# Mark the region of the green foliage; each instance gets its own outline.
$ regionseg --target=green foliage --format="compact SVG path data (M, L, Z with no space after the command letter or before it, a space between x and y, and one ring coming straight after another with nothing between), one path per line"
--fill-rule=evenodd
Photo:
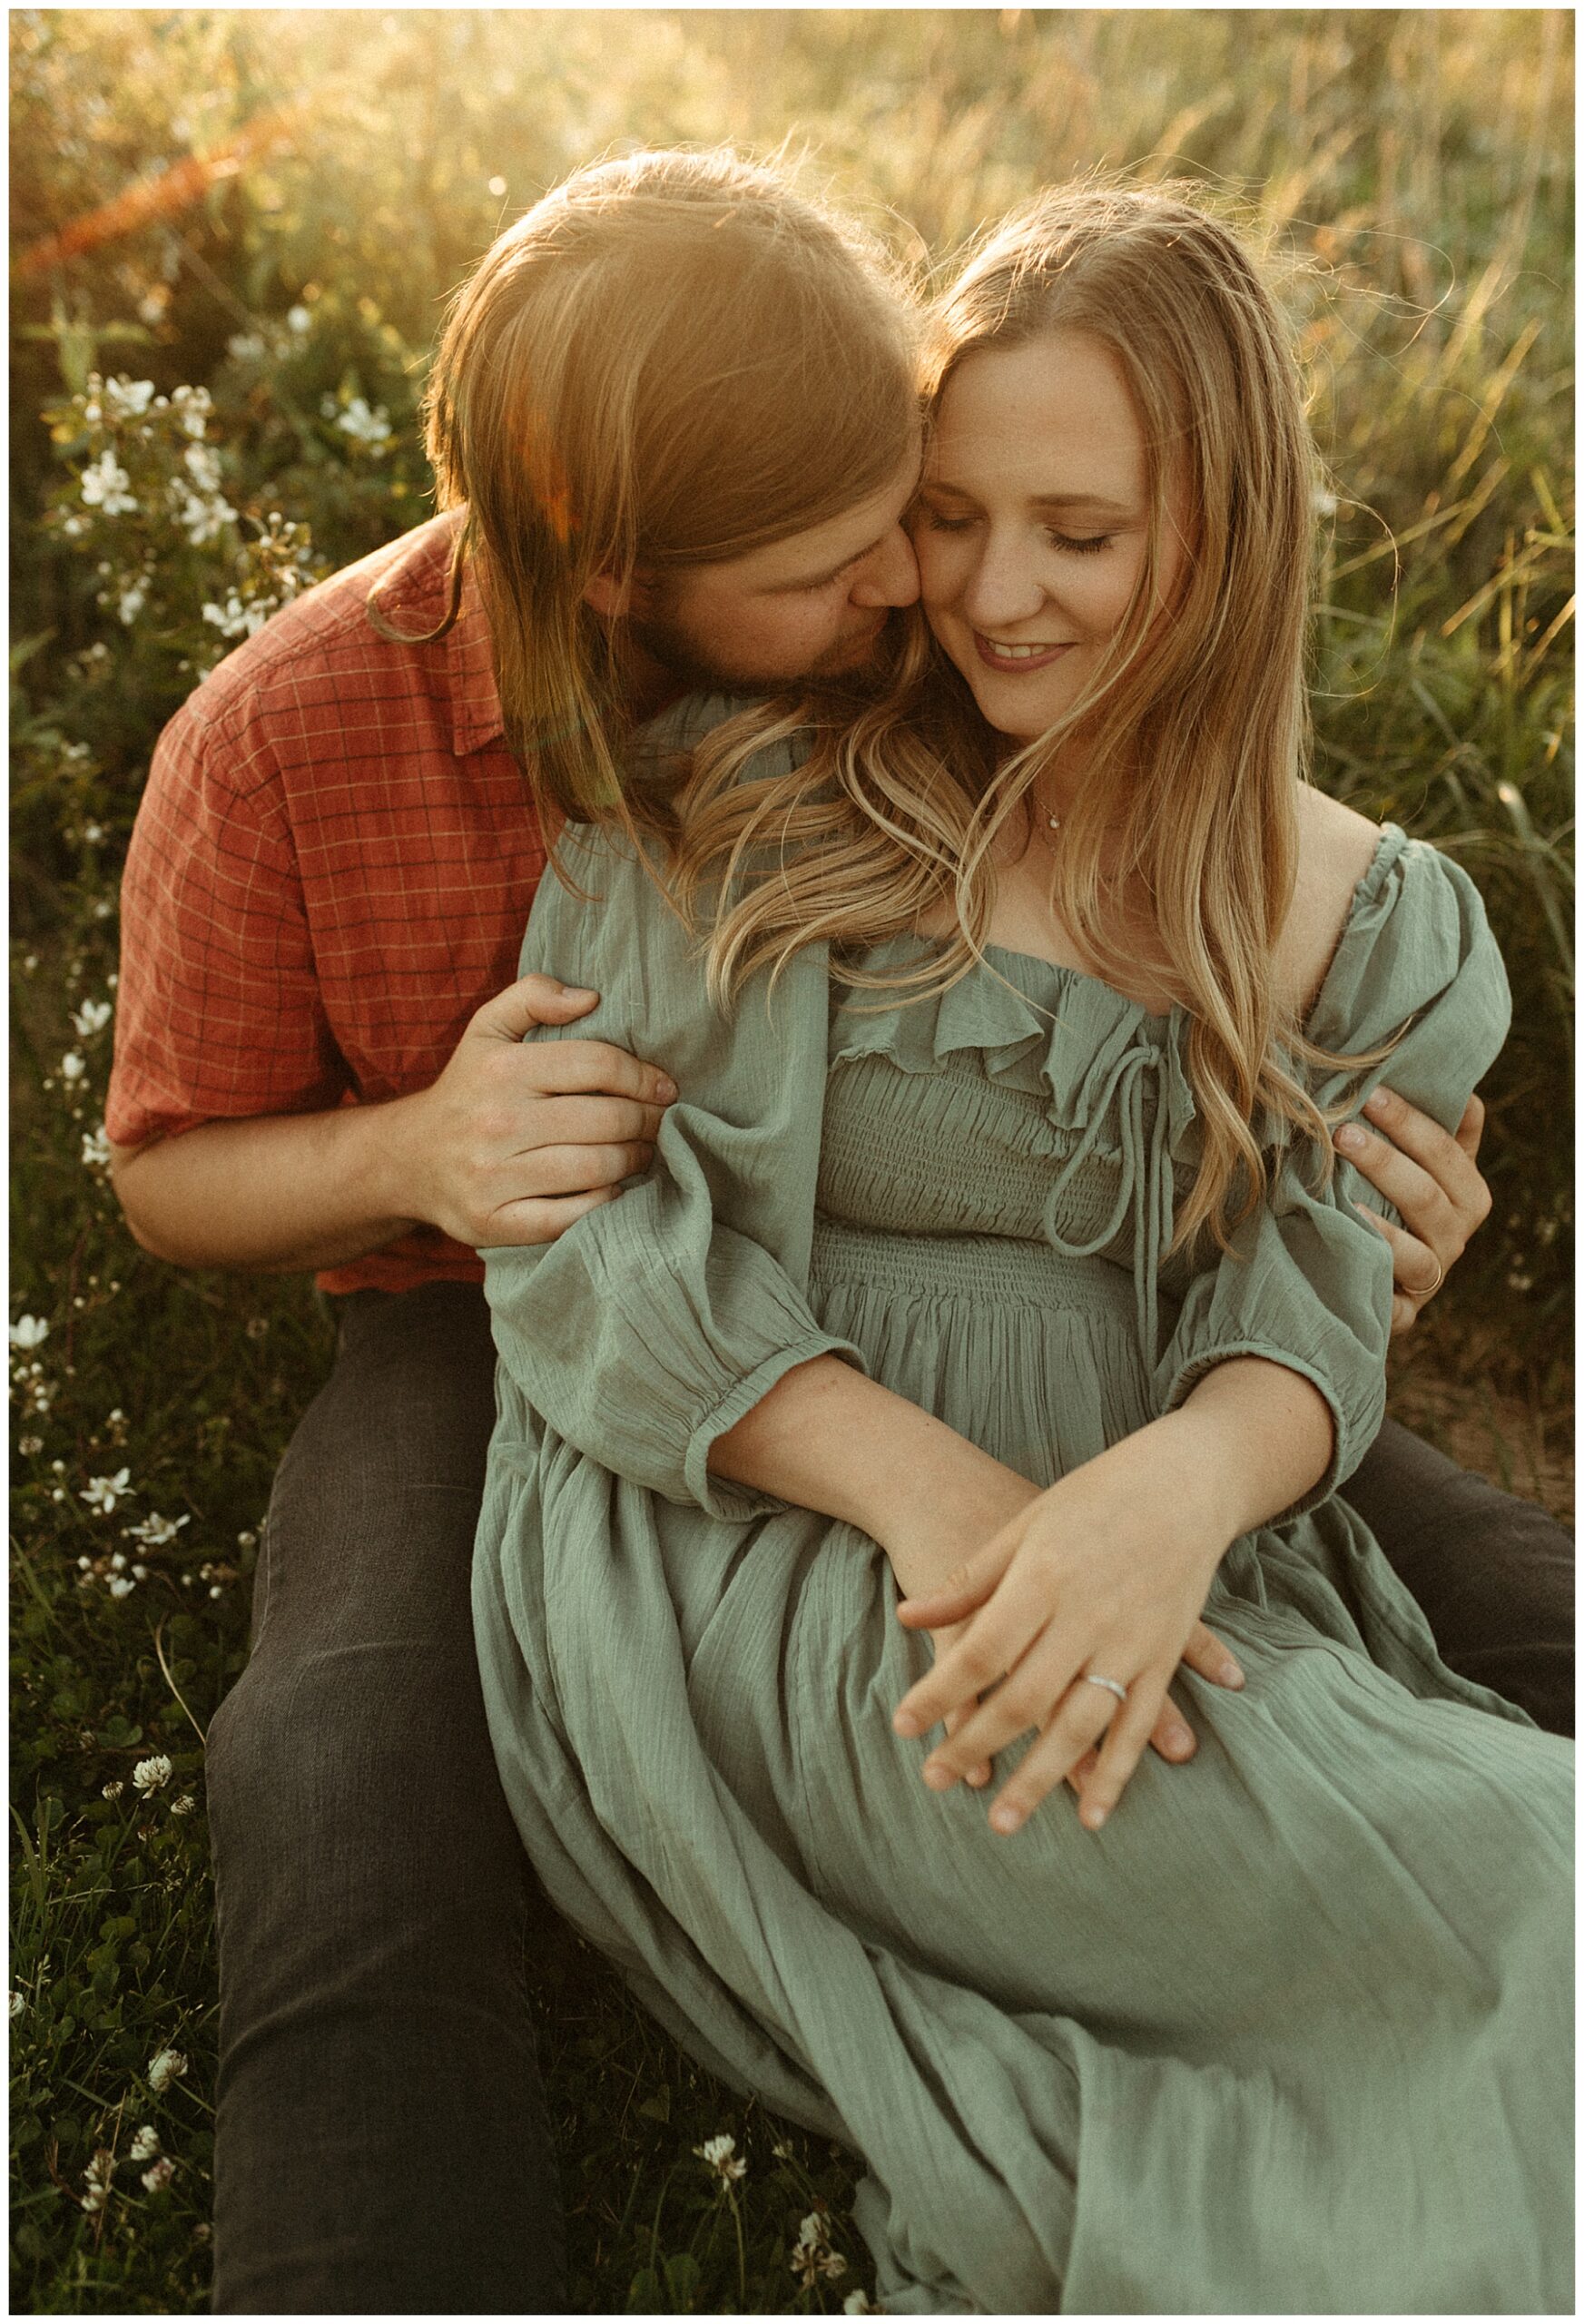
M904 258L940 263L977 225L1047 180L1102 164L1186 174L1239 202L1291 276L1335 505L1313 654L1321 781L1460 854L1485 891L1515 987L1515 1033L1487 1088L1495 1213L1442 1304L1454 1321L1499 1319L1514 1374L1560 1381L1572 1234L1566 1105L1571 966L1570 22L1561 11L20 11L13 15L14 378L14 1314L42 1323L11 1350L17 1416L15 1512L14 2304L42 2312L194 2311L204 2304L214 2005L199 1736L244 1661L250 1565L278 1453L329 1361L329 1322L306 1285L178 1276L130 1245L107 1186L100 1127L113 1007L118 869L158 728L220 655L300 587L421 519L429 481L416 428L424 364L446 298L499 226L575 162L625 143L719 139L804 152L812 178L862 210ZM839 2308L858 2278L850 2162L776 2125L693 2068L570 1939L536 1981L551 2101L561 2127L576 2306L612 2311ZM694 2152L725 2132L749 2167L739 2181ZM188 2063L156 2093L148 2067L172 2047ZM171 1775L140 1794L133 1770L166 1758Z

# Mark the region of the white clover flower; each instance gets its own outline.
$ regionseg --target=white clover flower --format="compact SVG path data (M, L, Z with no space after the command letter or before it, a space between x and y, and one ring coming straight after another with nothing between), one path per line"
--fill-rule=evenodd
M174 2164L167 2158L162 2155L146 2172L141 2174L143 2187L151 2193L160 2193L168 2186L174 2171Z
M173 1799L171 1804L170 1812L172 1817L184 1817L193 1812L196 1806L195 1797L189 1793L185 1793Z
M744 2159L737 2155L735 2140L731 2134L721 2133L695 2147L694 2151L720 2178L723 2185L741 2179L745 2175L747 2165Z
M107 1585L110 1596L119 1600L131 1594L136 1585L132 1578L123 1575L113 1575L109 1580Z
M34 1455L43 1450L44 1440L36 1435L24 1435L18 1439L18 1451L25 1457Z
M310 310L304 305L299 303L293 305L287 312L286 320L289 328L299 336L306 334L311 327L312 318Z
M93 1509L105 1514L110 1513L131 1491L130 1470L125 1465L112 1475L93 1477L85 1489L80 1490L78 1496Z
M161 2150L160 2135L152 2124L143 2124L136 2131L129 2150L129 2160L134 2162L147 2162L158 2155Z
M103 392L111 419L141 417L149 408L154 394L154 384L150 380L132 381L119 377L105 382Z
M43 1344L49 1335L50 1327L46 1320L27 1314L20 1317L9 1326L9 1340L12 1346L29 1350Z
M112 1160L111 1149L105 1128L102 1123L94 1132L83 1134L81 1147L81 1159L84 1166L108 1170Z
M389 439L392 432L386 408L382 405L371 409L363 397L353 397L337 419L336 425L356 441L373 447L381 446Z
M147 601L148 590L146 582L140 580L130 585L120 593L116 601L117 614L123 625L129 627L136 622Z
M134 1767L132 1778L134 1787L139 1793L147 1795L162 1787L169 1781L173 1771L172 1763L167 1755L157 1754L137 1763Z
M819 2276L835 2281L847 2272L847 2261L830 2246L827 2217L820 2211L804 2216L788 2263L804 2289L812 2289Z
M162 2049L150 2063L146 2075L149 2085L157 2094L163 2092L171 2082L184 2075L188 2069L188 2061L182 2053L171 2046Z
M115 460L113 453L107 450L97 462L91 464L84 472L80 481L83 499L86 506L100 507L106 517L135 511L138 504L128 489L130 478Z
M72 1085L83 1078L86 1070L86 1063L80 1052L74 1050L63 1055L58 1070L62 1079L68 1085Z
M26 2006L25 1995L18 1989L11 1989L9 1993L8 2006L8 2017L14 2021L23 2014Z
M124 1536L137 1541L148 1547L163 1547L174 1541L180 1530L190 1523L190 1516L185 1514L174 1519L166 1518L158 1512L153 1512L137 1524L122 1529Z
M87 1000L79 1009L72 1013L71 1021L80 1037L90 1038L103 1029L110 1022L113 1013L113 1005L107 1000Z
M107 2149L97 2149L84 2174L84 2184L87 2191L80 2200L83 2210L92 2214L103 2209L111 2188L114 2159Z
M843 2312L850 2315L877 2315L886 2312L871 2301L864 2291L860 2290L849 2294L843 2303Z
M124 1782L120 1779L113 1779L103 1787L102 1796L105 1799L112 1802L120 1797L124 1790Z

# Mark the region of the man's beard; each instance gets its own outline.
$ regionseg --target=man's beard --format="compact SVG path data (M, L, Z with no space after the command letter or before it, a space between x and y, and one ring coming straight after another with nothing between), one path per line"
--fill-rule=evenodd
M801 696L831 689L842 693L854 684L863 692L865 679L881 669L890 658L881 650L890 620L885 616L874 630L838 643L802 672L767 671L748 662L701 656L683 628L662 611L653 611L643 616L629 614L624 625L633 644L670 674L682 690Z

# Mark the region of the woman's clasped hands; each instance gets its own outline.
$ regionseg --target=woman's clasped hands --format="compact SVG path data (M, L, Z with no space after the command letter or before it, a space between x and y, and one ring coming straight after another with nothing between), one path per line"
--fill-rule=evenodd
M1180 1661L1218 1685L1241 1687L1244 1677L1231 1654L1198 1620L1216 1566L1239 1528L1219 1505L1213 1483L1193 1459L1187 1413L1176 1413L1123 1440L1030 1500L940 1587L909 1597L898 1610L905 1625L935 1633L936 1663L900 1702L892 1722L900 1737L919 1738L941 1722L947 1730L923 1764L923 1780L942 1792L962 1780L980 1783L993 1757L1024 1736L1034 1738L1019 1764L998 1792L989 1817L995 1830L1012 1833L1064 1778L1078 1792L1080 1821L1092 1831L1103 1825L1169 1709L1166 1690Z

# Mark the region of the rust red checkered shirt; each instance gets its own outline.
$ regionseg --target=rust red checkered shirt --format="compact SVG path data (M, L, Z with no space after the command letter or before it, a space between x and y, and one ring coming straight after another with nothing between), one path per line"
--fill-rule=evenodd
M457 626L437 644L407 648L381 640L366 617L370 588L395 626L427 631L442 616L455 519L440 517L321 584L273 618L206 678L161 735L132 839L123 881L115 1054L105 1120L112 1141L133 1145L214 1119L320 1110L412 1092L434 1081L477 1008L514 980L520 940L546 853L520 767L506 747L484 615L469 584ZM404 1288L432 1278L482 1279L477 1256L428 1226L317 1278L325 1289Z

